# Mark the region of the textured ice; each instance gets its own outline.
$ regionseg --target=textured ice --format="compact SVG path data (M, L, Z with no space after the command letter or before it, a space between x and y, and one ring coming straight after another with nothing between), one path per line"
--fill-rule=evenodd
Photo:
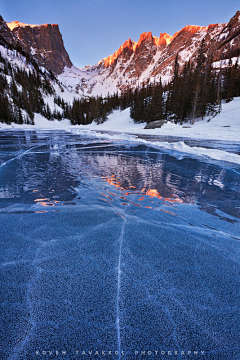
M6 131L0 133L0 216L1 244L0 263L1 285L1 359L88 359L191 358L238 360L240 356L239 338L240 232L240 180L239 165L192 158L190 154L177 157L172 148L162 150L145 143L137 143L133 139L100 138L89 132L74 134L61 131ZM216 142L212 146L221 151L221 144Z

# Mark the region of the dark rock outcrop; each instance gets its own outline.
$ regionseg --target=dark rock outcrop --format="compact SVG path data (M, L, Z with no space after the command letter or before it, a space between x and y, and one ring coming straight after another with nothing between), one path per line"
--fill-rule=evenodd
M157 120L155 121L150 122L143 128L146 129L151 129L160 128L166 123L168 122L165 120Z
M5 45L6 43L11 44L15 44L17 40L16 38L11 31L4 20L3 19L1 15L0 16L0 35L1 45Z

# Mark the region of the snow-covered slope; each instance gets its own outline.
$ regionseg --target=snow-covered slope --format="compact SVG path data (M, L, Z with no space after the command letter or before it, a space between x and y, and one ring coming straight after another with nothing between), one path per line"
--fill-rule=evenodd
M27 61L26 57L19 53L15 50L10 50L5 48L4 46L0 45L0 52L1 56L9 61L13 67L17 67L21 69L21 68L27 71L34 71L34 68L32 64ZM59 84L54 81L52 81L52 85L55 91L55 94L51 96L44 96L45 99L48 104L49 102L50 110L54 110L55 105L56 107L57 105L53 103L53 100L54 96L59 96L69 103L73 102L74 98L78 98L79 96L75 93L70 92L67 88L59 86ZM41 67L42 72L44 72L48 73L47 69L43 67ZM10 84L11 78L9 76L8 80ZM59 110L61 110L60 107Z
M32 123L35 119L37 124L41 118L41 124L44 118L39 113L45 114L43 110L48 108L51 113L54 114L59 113L60 115L63 113L63 109L56 104L54 100L55 97L64 98L66 103L72 103L74 98L79 97L60 85L56 78L52 77L48 70L44 67L40 67L34 62L26 58L25 54L22 50L19 52L14 49L10 49L0 44L0 64L1 86L1 96L0 119L8 124L12 121L19 124ZM33 78L35 78L35 83L39 85L34 86ZM46 126L49 121L45 119ZM36 92L36 86L38 86L38 92ZM48 80L49 87L46 86ZM41 102L41 111L39 106ZM40 78L39 82L36 81Z

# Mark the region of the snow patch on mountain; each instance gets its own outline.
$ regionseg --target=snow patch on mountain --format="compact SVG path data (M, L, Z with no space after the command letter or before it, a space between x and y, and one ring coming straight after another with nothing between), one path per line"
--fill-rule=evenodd
M2 56L3 57L7 59L11 64L12 66L16 66L20 68L24 69L27 71L33 71L34 69L33 65L29 63L28 64L25 57L15 50L11 50L4 47L5 46L0 45L0 52Z

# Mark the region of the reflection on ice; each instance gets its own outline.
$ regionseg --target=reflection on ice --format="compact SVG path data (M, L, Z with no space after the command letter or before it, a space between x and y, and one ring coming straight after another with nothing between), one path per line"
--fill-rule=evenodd
M85 187L104 189L104 181L117 191L114 196L122 197L121 206L131 205L151 209L158 209L159 205L167 207L182 203L195 204L202 210L218 216L228 221L235 221L229 217L220 215L221 211L235 218L240 218L239 201L239 176L235 169L222 168L218 165L187 158L179 160L169 152L168 154L141 144L121 141L100 140L86 131L82 136L63 133L13 132L2 133L2 148L1 157L3 166L0 172L0 207L4 208L15 203L35 204L35 206L53 207L72 206L80 204L85 200L76 199L78 193L77 189ZM112 200L108 193L105 197L105 203ZM169 209L160 209L171 213ZM37 208L30 211L41 210Z
M115 196L124 196L122 203L125 207L128 204L153 209L157 207L156 199L160 200L161 204L167 207L176 203L184 203L197 204L200 209L219 216L218 211L224 212L234 217L240 217L239 204L239 190L238 173L230 169L222 168L218 165L199 161L188 158L178 160L170 155L144 145L135 144L106 140L99 140L95 135L92 139L88 132L82 136L63 133L18 133L7 132L3 137L1 157L6 165L0 169L0 207L5 207L16 202L27 203L35 203L39 206L52 207L78 204L76 188L98 186L95 182L102 183L100 187L104 188L104 181L119 191ZM147 199L154 202L155 206L151 206L147 203ZM6 161L9 153L13 155L11 159ZM18 155L14 157L14 150ZM30 148L26 150L26 144ZM105 199L106 202L112 199ZM144 200L145 204L141 205Z

